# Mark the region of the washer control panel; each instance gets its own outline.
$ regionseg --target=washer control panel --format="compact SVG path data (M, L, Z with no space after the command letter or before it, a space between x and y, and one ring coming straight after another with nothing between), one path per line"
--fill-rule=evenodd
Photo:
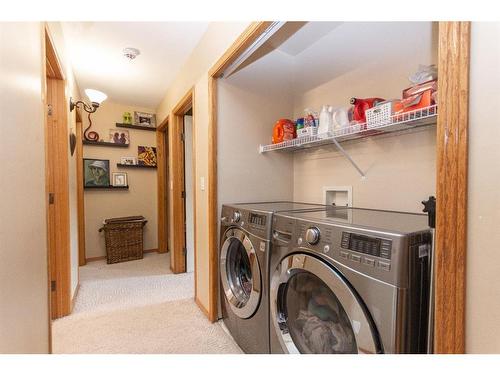
M387 259L390 260L391 258L392 244L391 240L384 239L352 233L346 232L342 232L341 248L364 254Z

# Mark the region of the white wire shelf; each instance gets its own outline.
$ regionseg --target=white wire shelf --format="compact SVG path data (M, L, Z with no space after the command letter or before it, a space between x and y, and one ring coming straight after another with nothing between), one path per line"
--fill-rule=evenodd
M314 135L301 137L275 144L260 145L259 149L260 153L283 150L292 151L331 144L338 142L342 142L394 132L401 131L413 128L432 125L436 123L438 110L436 105L421 109L394 115L384 121L376 123L366 123L353 125L337 131L331 136L324 138Z

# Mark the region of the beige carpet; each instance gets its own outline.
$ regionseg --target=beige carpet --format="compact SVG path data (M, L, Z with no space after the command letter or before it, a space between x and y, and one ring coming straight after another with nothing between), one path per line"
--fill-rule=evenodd
M195 354L210 353L228 354L242 352L219 323L211 324L193 301L194 291L193 273L176 275L170 273L168 254L145 254L144 260L108 265L104 261L92 262L80 269L80 288L73 313L69 316L54 321L52 327L53 353L191 353Z

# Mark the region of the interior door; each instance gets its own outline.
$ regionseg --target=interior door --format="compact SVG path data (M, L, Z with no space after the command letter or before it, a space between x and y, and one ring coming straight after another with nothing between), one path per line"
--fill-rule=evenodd
M284 353L333 354L380 353L378 337L371 319L356 294L337 271L325 262L310 255L304 254L294 254L286 257L281 261L272 276L270 296L271 300L271 330L275 331Z
M48 207L47 222L51 300L51 314L52 320L69 314L71 310L70 271L70 257L69 250L70 246L69 231L69 178L68 171L69 157L68 142L69 138L68 131L64 80L55 78L47 77L46 110L46 132L47 138L46 147Z
M224 236L224 242L221 248L220 261L220 275L224 294L233 312L239 317L245 319L251 317L256 311L259 305L261 294L261 270L255 249L248 235L243 230L230 228L226 232Z

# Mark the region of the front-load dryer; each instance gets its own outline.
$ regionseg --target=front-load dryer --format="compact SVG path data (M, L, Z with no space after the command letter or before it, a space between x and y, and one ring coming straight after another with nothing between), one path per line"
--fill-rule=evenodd
M426 353L429 285L429 256L432 240L426 215L354 208L331 208L324 211L275 214L273 220L273 251L270 258L270 347L272 353Z
M325 206L313 204L289 202L263 202L259 203L245 203L222 206L219 258L219 305L220 315L225 325L237 343L245 353L270 353L269 336L269 257L271 245L271 230L273 213L283 210L299 210L324 208Z

